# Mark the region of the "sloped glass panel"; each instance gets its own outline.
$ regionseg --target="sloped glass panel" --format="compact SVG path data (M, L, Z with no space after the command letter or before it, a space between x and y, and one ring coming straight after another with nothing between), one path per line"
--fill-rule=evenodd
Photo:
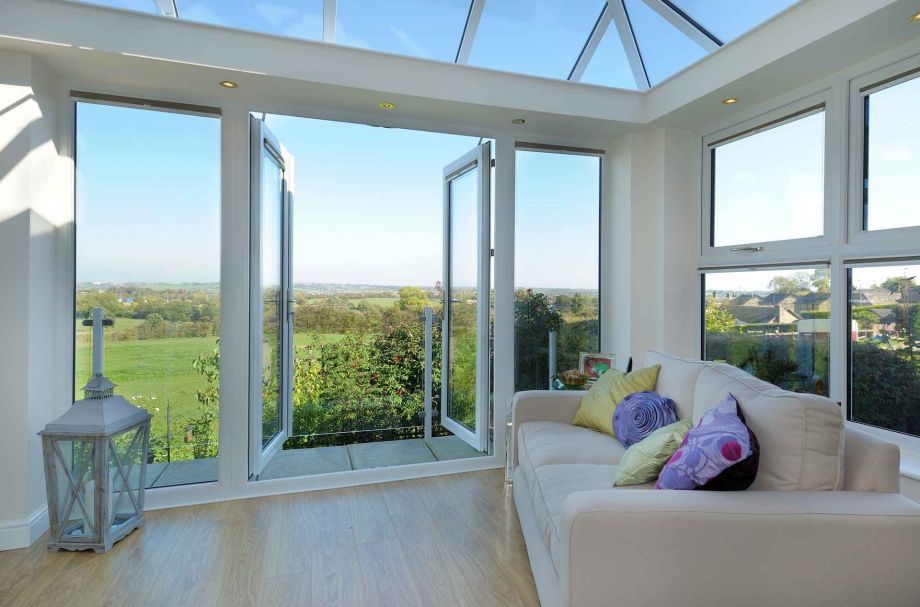
M669 23L641 0L625 0L625 5L650 82L652 87L707 55L706 51Z
M264 1L246 0L176 0L179 18L185 20L194 21L269 34L279 35L312 40L322 40L323 26L323 0L268 0Z
M571 71L605 4L603 0L585 0L578 2L567 2L563 0L489 0L485 6L469 60L471 65L531 75L564 79Z
M624 48L615 26L611 23L606 32L581 78L580 82L605 86L635 90L637 86Z
M725 43L740 36L798 2L798 0L759 0L755 2L740 2L736 0L672 0L673 4Z
M435 60L454 62L459 47L470 6L470 0L396 0L389 2L369 2L365 0L339 0L336 11L336 42L345 45Z
M148 13L154 13L159 14L160 12L155 4L154 0L76 0L77 2L82 3L136 11Z

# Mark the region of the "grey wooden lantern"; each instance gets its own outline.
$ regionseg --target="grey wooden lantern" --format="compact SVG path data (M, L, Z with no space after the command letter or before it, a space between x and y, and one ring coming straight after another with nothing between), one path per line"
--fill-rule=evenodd
M74 403L66 413L48 424L39 434L42 438L50 528L49 551L93 549L98 553L108 551L113 544L144 524L143 506L149 443L150 414L112 393L116 386L102 374L103 324L112 325L111 319L103 320L102 308L94 308L92 320L83 322L93 327L93 376L83 388L85 398Z

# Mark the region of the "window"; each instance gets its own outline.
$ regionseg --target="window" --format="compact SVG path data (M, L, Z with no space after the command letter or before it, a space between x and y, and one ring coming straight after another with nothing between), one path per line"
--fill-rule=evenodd
M711 177L711 247L721 247L816 237L824 234L824 189L825 113L823 108L810 114L759 129L741 137L711 144L709 173Z
M550 375L578 367L580 353L599 351L599 277L600 157L519 149L516 153L515 276L515 390L544 389L550 387Z
M789 390L827 395L829 386L829 346L831 327L831 304L829 271L825 266L790 270L772 270L713 272L703 274L704 318L704 355L706 360L725 362L743 369L764 380Z
M863 212L862 224L864 230L877 230L915 226L920 226L920 112L917 108L920 97L920 78L916 77L865 95L863 103L864 136L863 165Z
M105 329L105 371L123 397L153 414L150 448L153 460L148 469L147 484L154 487L217 480L219 400L220 260L220 121L215 117L77 102L77 111L75 344L74 379L76 398L82 398L80 389L90 377L91 329L81 323L100 305L115 324Z
M552 78L567 78L604 6L603 0L587 0L575 3L555 0L490 0L485 3L469 60L470 65Z
M892 265L850 268L849 272L850 368L850 420L920 437L920 286L920 265L915 261L910 265Z

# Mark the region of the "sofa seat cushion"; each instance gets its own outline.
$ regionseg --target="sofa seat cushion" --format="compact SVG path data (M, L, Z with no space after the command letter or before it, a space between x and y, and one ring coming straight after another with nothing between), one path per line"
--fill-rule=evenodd
M545 421L535 421L522 424L518 434L518 458L524 472L530 477L532 470L547 465L578 463L616 465L626 450L614 437L593 430L564 423Z
M751 490L834 490L843 488L843 445L844 417L840 406L829 399L815 395L789 392L760 380L740 369L726 364L708 363L699 376L695 391L693 415L694 425L710 409L720 403L729 392L737 401L747 424L758 440L760 448L759 469Z
M599 490L619 491L637 489L654 489L654 482L621 487L613 487L613 480L617 472L617 466L606 464L561 464L559 465L545 465L535 469L532 476L527 479L530 501L541 536L549 551L558 574L561 561L561 545L559 533L563 503L568 496L578 491Z

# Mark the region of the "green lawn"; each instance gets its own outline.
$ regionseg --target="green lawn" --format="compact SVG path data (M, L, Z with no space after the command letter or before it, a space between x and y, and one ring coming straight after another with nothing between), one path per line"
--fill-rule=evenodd
M160 407L160 413L165 417L167 402L171 407L171 413L174 418L196 415L197 407L196 392L202 385L202 379L191 366L196 357L211 352L216 345L217 337L199 338L174 338L107 342L105 353L105 371L107 376L118 385L116 392L134 403L148 402L152 407ZM77 344L75 366L75 383L77 399L83 395L79 390L89 378L91 363L91 344L87 341ZM323 341L338 341L346 336L335 334L295 334L294 339L295 346L300 347ZM143 322L135 319L116 319L116 327L122 322ZM79 327L78 331L88 330L90 327Z

